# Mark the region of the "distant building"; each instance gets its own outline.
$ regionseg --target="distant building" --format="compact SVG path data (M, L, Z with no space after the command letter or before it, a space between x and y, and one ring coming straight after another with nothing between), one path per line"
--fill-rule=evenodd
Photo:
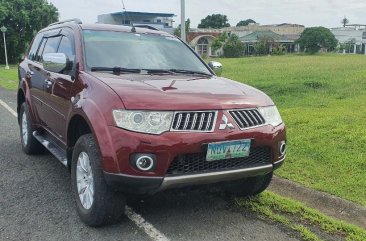
M288 53L299 52L300 49L298 44L294 42L300 38L300 34L296 33L286 34L279 34L274 32L270 30L265 30L267 31L257 31L239 38L241 42L245 43L245 55L250 55L255 54L255 45L261 41L264 40L270 42L271 44L269 47L269 52L272 52L272 48L279 45L283 46Z
M188 35L188 43L202 56L216 56L221 54L222 49L215 53L212 51L211 46L212 41L221 33L225 32L229 33L236 34L245 45L245 55L249 55L254 54L254 45L259 42L261 38L273 39L274 43L284 46L288 52L299 52L299 46L295 44L295 41L300 38L301 33L305 30L305 26L301 25L284 23L285 24L264 25L256 24L251 24L247 26L233 27L229 27L221 29L192 29Z
M219 54L212 51L211 45L214 39L218 37L222 31L221 30L211 29L197 29L190 31L187 35L187 41L194 50L201 56L205 56L207 57L212 56L216 56Z
M126 25L149 26L166 32L173 33L173 25L174 21L173 18L177 15L170 13L156 13L142 12L122 11L124 12L119 12L104 14L98 16L98 23L107 24L122 25Z
M305 26L303 25L286 23L280 24L265 25L261 25L257 23L253 24L249 24L248 26L232 27L223 28L222 30L224 31L233 33L240 37L242 37L257 31L271 31L277 34L282 35L299 35L305 30Z
M332 28L330 29L331 31L339 42L344 48L344 53L361 54L366 54L366 25L358 24L354 24L352 25L348 25L345 27Z

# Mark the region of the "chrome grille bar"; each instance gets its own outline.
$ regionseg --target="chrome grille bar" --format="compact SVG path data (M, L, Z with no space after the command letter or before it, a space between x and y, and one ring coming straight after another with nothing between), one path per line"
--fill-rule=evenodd
M187 114L185 119L185 123L183 129L186 130L188 126L190 118L190 114Z
M201 116L200 125L199 123L199 128L197 129L201 130L203 125L203 122L205 117L205 113L204 112Z

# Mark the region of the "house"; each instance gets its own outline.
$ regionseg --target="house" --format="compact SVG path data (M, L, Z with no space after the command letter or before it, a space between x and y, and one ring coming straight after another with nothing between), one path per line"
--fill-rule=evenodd
M214 40L214 39L218 37L222 31L221 30L211 29L194 29L196 30L191 30L187 35L187 41L192 48L201 56L207 56L205 57L212 56L217 56L217 54L212 51L211 45Z
M353 24L351 25L347 25L344 27L335 28L331 28L330 30L334 35L338 41L343 47L344 48L343 53L360 54L366 54L366 25L358 24Z
M241 42L243 42L245 46L245 55L251 55L255 53L255 45L261 41L266 41L270 44L269 51L270 52L272 52L272 48L279 45L283 46L288 53L299 52L299 45L295 43L296 40L300 38L300 34L293 33L289 34L279 34L274 32L270 30L267 30L263 31L256 31L252 33L239 38Z
M118 12L106 14L99 15L97 23L107 24L122 25L146 26L149 26L166 32L173 33L173 25L174 21L173 18L177 15L170 13L159 13L141 12L125 11L121 11L123 12Z

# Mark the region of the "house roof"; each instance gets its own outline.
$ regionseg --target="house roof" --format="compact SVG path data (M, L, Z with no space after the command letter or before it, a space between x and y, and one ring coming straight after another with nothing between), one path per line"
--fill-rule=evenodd
M158 17L173 17L177 15L170 13L159 13L143 12L125 11L121 12L116 12L111 14L111 15L124 16L128 17L131 16L141 16Z
M288 43L292 43L298 39L300 38L300 34L289 34L281 35L269 30L267 31L257 31L247 35L240 38L239 37L240 41L248 43L258 42L260 39L267 38L273 39L275 42Z
M281 40L282 38L282 36L272 31L268 30L269 31L257 31L245 36L241 37L240 40L244 42L255 42L259 40L259 39L266 38L270 38L276 41L277 40Z

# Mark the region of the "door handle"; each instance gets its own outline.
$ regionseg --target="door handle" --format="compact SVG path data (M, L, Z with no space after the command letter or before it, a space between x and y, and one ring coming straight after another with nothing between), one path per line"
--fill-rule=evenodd
M34 72L30 71L26 71L26 76L25 74L26 79L31 79L34 74Z
M53 84L53 82L47 79L46 78L45 82L48 88L49 87Z

